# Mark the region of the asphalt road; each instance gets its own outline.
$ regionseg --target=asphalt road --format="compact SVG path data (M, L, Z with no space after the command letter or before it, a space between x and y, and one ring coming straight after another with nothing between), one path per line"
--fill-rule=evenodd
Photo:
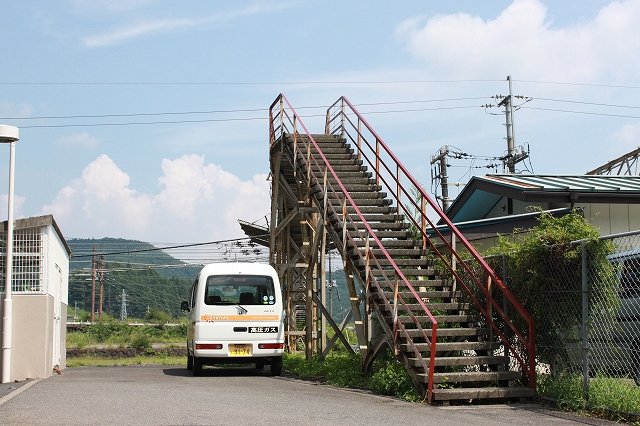
M437 425L441 426L454 425L611 425L616 423L556 411L536 404L527 404L441 407L410 403L361 391L345 390L285 377L270 377L266 368L262 373L250 368L205 368L203 377L194 377L182 366L127 366L123 367L82 367L65 369L61 375L27 384L0 399L0 425L234 425L250 424L257 425Z

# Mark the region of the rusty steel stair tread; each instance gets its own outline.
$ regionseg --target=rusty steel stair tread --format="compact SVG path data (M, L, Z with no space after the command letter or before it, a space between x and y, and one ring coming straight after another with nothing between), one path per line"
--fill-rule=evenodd
M481 316L477 315L433 315L438 324L447 323L468 323L475 322L481 319ZM399 315L398 320L404 324L407 323L414 323L413 318L407 315ZM420 315L413 315L421 324L426 323L432 322L428 316Z
M435 262L431 259L423 258L415 258L413 259L409 258L393 259L392 255L393 262L383 255L377 257L372 255L370 258L370 267L376 267L379 265L383 267L389 267L394 263L402 268L399 269L403 270L402 266L403 267L411 266L414 267L421 267L432 269ZM361 258L353 256L357 259Z
M501 347L501 344L497 342L468 342L465 341L461 342L436 342L436 353L441 352L459 351L468 350L478 351L495 350ZM431 345L427 343L414 343L415 347L421 352L429 354ZM399 348L403 351L407 352L411 350L411 345L404 343L399 345Z
M447 366L460 366L483 365L508 365L510 361L509 356L452 356L440 357L436 356L434 362L434 367ZM412 357L408 359L409 364L415 367L422 367L422 363L417 358ZM429 367L429 358L424 358L425 364Z
M489 387L473 388L433 389L434 401L464 400L485 399L525 398L529 398L535 396L535 391L531 388L520 386L515 387Z
M446 383L484 382L499 381L514 381L522 378L522 373L518 371L483 371L461 372L435 372L433 376L435 384ZM417 376L422 383L427 383L428 379L428 374L422 374L422 373Z
M433 303L425 302L426 307L432 311L439 310L456 311L465 311L469 309L471 304L467 303ZM423 310L420 304L409 303L405 305L398 303L398 312L404 312L410 309L413 313L418 310ZM383 306L382 310L387 310L387 308Z
M437 333L439 337L458 337L481 336L486 336L489 334L489 330L486 328L438 328ZM422 337L422 332L418 329L407 329L406 333L409 337L416 338ZM426 329L427 336L430 337L430 329Z

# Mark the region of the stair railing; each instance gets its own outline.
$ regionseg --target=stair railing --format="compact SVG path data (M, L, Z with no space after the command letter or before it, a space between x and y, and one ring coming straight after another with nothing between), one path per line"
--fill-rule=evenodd
M427 375L427 399L431 402L433 395L433 379L438 325L437 321L371 227L355 201L298 115L285 96L281 93L270 107L270 144L271 150L280 141L280 151L286 152L284 138L291 138L293 143L289 155L294 165L306 180L309 192L309 199L314 201L322 215L326 225L337 222L341 228L342 235L336 233L333 226L327 226L346 264L350 262L349 248L355 249L355 259L365 266L365 277L360 276L357 270L353 271L367 292L376 289L387 310L394 312L394 330L384 330L393 335L396 346L399 333L404 336L418 362ZM420 335L430 347L430 354L428 364L410 337L404 324L398 320L398 306L403 306ZM400 286L405 287L417 301L421 311L429 321L420 321L410 309L398 290ZM394 289L394 297L390 300L383 291L384 287ZM372 246L377 246L382 255L379 259L373 253ZM422 323L430 323L430 333L423 327ZM322 198L310 196L316 191L324 196ZM381 321L383 328L388 326ZM365 247L359 251L357 247ZM388 276L393 275L393 281Z
M485 318L490 331L496 333L506 348L518 362L528 379L528 385L534 389L536 385L535 362L535 325L532 317L508 289L471 244L402 164L364 118L345 97L341 97L327 110L325 128L325 133L342 135L356 148L358 158L363 160L374 173L376 183L382 186L394 201L399 213L404 213L413 225L422 239L424 248L428 248L436 254L450 274L457 286L461 286ZM431 218L442 221L449 229L453 238L466 249L482 270L484 277L478 276L460 256L451 241L445 238ZM526 334L517 329L503 308L492 295L492 291L499 291L511 304L526 323L528 329ZM510 329L526 354L526 360L522 351L515 348L511 341L496 323L494 316L501 319L505 330ZM478 289L484 296L484 304L474 293L473 288ZM446 256L447 251L451 257Z

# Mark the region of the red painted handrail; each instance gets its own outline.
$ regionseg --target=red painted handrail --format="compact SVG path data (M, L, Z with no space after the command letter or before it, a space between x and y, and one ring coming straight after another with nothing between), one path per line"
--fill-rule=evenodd
M497 334L519 363L528 377L529 386L534 389L536 384L535 365L535 324L532 317L503 283L482 257L413 177L364 118L344 96L327 109L325 133L340 134L349 139L357 149L358 158L364 158L375 173L376 182L384 185L395 201L399 212L403 210L406 215L420 231L425 245L429 244L434 252L438 255L457 282L461 284L465 291L486 319L488 324ZM490 279L526 322L528 327L528 339L517 329L501 307L492 296L489 286L485 286L482 279L478 278L438 229L427 213L432 214L447 226L482 269L486 278ZM525 361L501 331L492 317L492 310L498 314L526 349L529 362ZM471 283L465 282L449 261L427 235L427 223L429 230L455 258L471 279ZM485 295L487 302L485 309L469 288L472 283ZM418 193L416 198L426 202L417 202L401 182L408 181ZM407 202L416 209L418 217L414 217L401 202L403 194L407 196ZM375 146L371 145L362 131L362 125L375 140ZM381 157L384 153L391 161L386 161ZM428 212L425 208L427 204L432 209Z

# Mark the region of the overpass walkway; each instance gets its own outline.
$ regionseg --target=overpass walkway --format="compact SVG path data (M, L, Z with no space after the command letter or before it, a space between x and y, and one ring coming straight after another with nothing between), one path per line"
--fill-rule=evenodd
M283 284L288 317L287 334L289 348L303 344L308 357L318 354L325 355L338 338L352 351L343 334L345 324L336 324L327 311L324 296L326 250L336 248L342 258L352 307L349 319L353 317L363 369L369 373L375 358L388 348L405 367L421 393L430 402L440 401L528 398L535 394L535 329L533 320L502 282L351 103L343 96L327 109L324 133L310 133L286 97L280 94L270 107L270 156L272 187L271 216L269 227L270 262L276 268ZM334 340L324 343L320 337L329 326L335 331ZM447 238L435 227L437 220L449 227L451 237Z

